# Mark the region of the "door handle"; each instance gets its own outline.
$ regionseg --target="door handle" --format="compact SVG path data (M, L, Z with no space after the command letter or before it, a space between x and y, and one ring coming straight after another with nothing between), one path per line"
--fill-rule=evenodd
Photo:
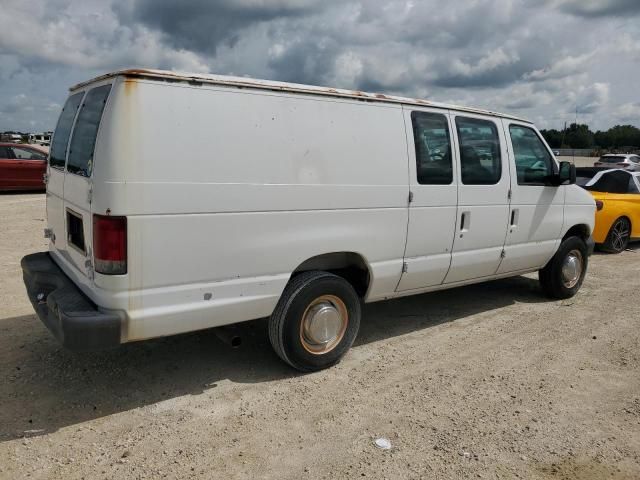
M466 211L461 213L460 224L460 236L462 239L464 232L465 232L469 231L470 225L470 211Z
M511 210L510 227L513 228L517 227L519 216L519 209L513 209Z

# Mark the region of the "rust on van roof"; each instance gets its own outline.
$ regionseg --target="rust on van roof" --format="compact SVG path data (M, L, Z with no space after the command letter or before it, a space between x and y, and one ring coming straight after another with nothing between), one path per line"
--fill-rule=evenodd
M316 86L258 79L212 74L187 73L183 72L138 68L134 68L111 72L73 86L68 90L72 91L100 81L119 76L160 81L171 81L182 82L199 85L206 84L287 92L348 98L375 102L425 106L508 118L526 122L528 121L512 115L477 108L452 105L415 98L404 97L379 93L370 93L354 90Z

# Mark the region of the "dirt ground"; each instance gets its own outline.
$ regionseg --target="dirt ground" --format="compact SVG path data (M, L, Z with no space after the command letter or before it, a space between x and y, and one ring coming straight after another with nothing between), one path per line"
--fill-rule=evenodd
M365 306L360 335L353 349L336 368L303 376L284 366L270 349L264 321L243 324L244 344L232 350L209 331L124 346L111 352L77 355L62 350L33 313L22 284L19 260L24 254L44 249L44 196L34 194L0 195L0 472L0 478L74 479L115 478L367 478L640 479L640 250L592 257L585 285L575 299L551 302L542 297L534 275ZM391 450L376 449L373 441L381 436L391 440Z

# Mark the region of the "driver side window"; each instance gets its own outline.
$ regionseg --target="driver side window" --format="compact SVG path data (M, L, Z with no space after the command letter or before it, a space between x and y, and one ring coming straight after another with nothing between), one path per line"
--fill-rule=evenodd
M515 159L518 185L545 185L545 179L554 173L553 160L549 152L534 130L530 128L519 125L511 124L509 130Z

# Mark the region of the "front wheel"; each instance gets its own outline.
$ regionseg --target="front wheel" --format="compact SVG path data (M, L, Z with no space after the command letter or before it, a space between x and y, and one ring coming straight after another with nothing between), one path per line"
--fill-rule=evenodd
M581 286L587 271L588 259L588 250L584 241L578 237L569 237L562 242L557 252L544 268L539 271L539 281L544 292L548 297L556 299L564 299L572 297L577 293Z
M349 282L338 276L324 271L311 271L302 273L293 277L285 289L269 321L269 335L271 344L279 357L294 368L307 372L320 370L331 366L339 362L353 344L359 329L361 310L361 300Z

